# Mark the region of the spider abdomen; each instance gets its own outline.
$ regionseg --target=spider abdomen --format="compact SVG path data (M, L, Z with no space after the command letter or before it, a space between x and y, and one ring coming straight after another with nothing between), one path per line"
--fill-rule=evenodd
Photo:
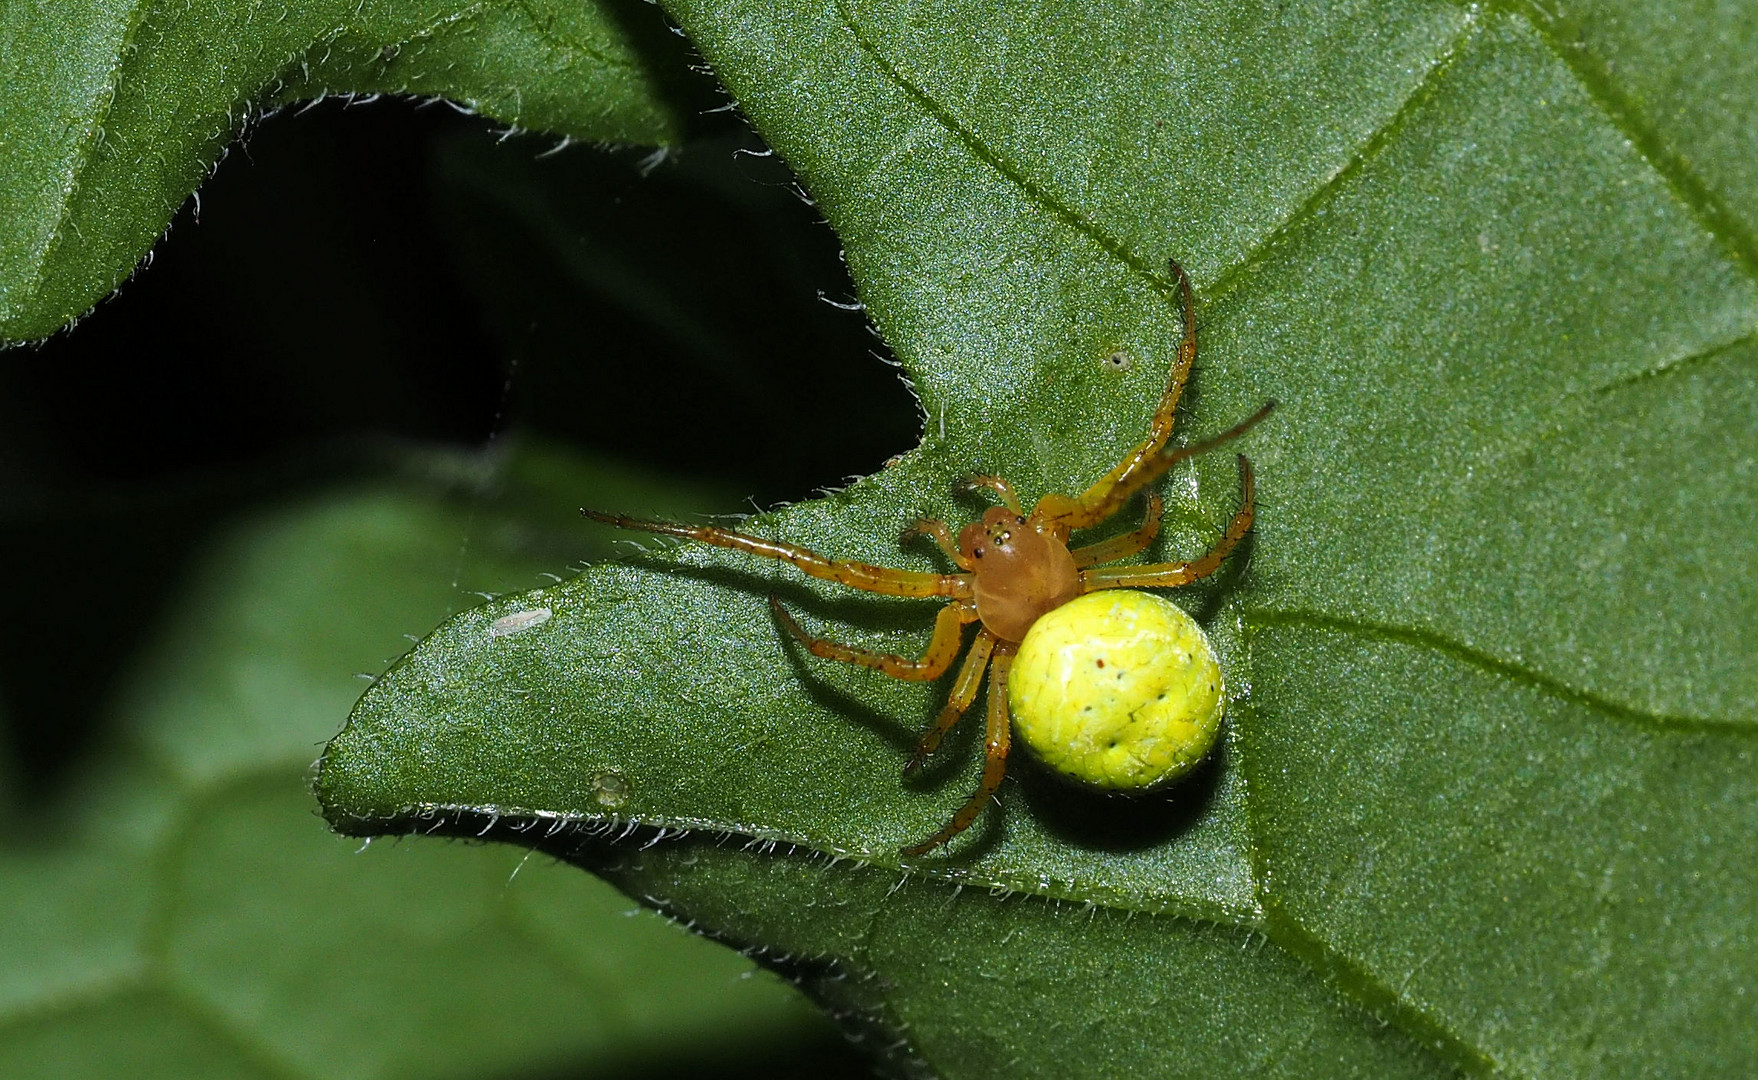
M1143 791L1188 772L1205 758L1216 740L1224 708L1223 678L1210 641L1193 619L1177 606L1155 595L1131 590L1103 590L1082 596L1038 618L1023 640L1008 677L1015 733L1048 765L1082 782L1117 790Z

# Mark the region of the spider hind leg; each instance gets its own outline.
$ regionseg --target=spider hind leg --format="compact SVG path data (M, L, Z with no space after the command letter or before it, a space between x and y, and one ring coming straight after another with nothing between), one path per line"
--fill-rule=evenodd
M900 853L906 856L920 856L951 841L967 829L990 803L1004 778L1010 739L1010 724L1007 683L1015 646L1004 643L995 649L990 666L988 711L985 742L985 760L980 785L946 825L924 841L901 848Z
M915 774L939 746L945 737L969 708L981 687L983 676L996 642L995 636L985 629L979 633L960 670L947 702L932 725L924 732L904 770L905 777Z

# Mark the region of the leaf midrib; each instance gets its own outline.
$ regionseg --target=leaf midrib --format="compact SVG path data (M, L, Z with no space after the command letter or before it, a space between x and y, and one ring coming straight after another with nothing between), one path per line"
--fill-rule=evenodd
M62 175L56 218L45 241L38 250L27 279L19 293L21 302L8 311L0 311L0 318L11 319L26 311L40 292L49 266L71 223L73 207L81 186L79 180L102 147L104 127L116 104L119 87L130 58L136 55L135 40L144 21L147 2L139 0L129 8L130 20L113 56L108 78L97 93L101 100L89 123L82 126L79 142Z

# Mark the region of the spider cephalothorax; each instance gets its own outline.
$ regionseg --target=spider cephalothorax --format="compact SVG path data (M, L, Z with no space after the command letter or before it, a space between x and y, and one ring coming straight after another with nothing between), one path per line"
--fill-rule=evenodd
M1208 440L1167 452L1178 400L1197 351L1192 294L1187 275L1175 264L1185 335L1147 439L1080 496L1046 495L1027 513L1011 485L997 476L973 475L967 485L992 490L1002 501L954 535L943 521L924 519L911 524L902 535L932 537L961 572L937 574L831 559L796 545L717 527L640 520L588 510L584 515L607 524L683 537L792 563L807 575L895 597L945 597L930 644L919 659L861 649L806 633L773 596L769 604L782 627L813 655L868 666L905 681L933 681L949 670L962 650L965 626L981 623L941 713L919 742L905 773L918 769L977 697L987 668L989 687L985 766L981 785L943 828L903 852L917 856L953 839L976 819L1002 782L1011 733L1010 688L1028 710L1024 736L1047 762L1078 779L1120 790L1146 790L1187 771L1205 756L1217 732L1222 704L1220 673L1206 639L1187 614L1149 594L1124 592L1108 604L1085 599L1095 591L1184 585L1216 571L1253 525L1254 485L1250 463L1240 454L1241 504L1218 542L1205 554L1186 562L1123 566L1102 566L1143 551L1157 536L1163 501L1150 492L1144 522L1132 531L1094 544L1070 548L1069 535L1110 518L1174 464L1233 440L1268 415L1274 403L1267 403L1247 420Z

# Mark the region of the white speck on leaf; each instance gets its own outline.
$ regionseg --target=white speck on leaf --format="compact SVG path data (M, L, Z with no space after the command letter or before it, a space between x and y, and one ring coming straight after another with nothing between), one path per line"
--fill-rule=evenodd
M547 606L506 615L496 620L489 627L488 634L489 638L497 638L518 634L548 621L553 615L553 611Z

